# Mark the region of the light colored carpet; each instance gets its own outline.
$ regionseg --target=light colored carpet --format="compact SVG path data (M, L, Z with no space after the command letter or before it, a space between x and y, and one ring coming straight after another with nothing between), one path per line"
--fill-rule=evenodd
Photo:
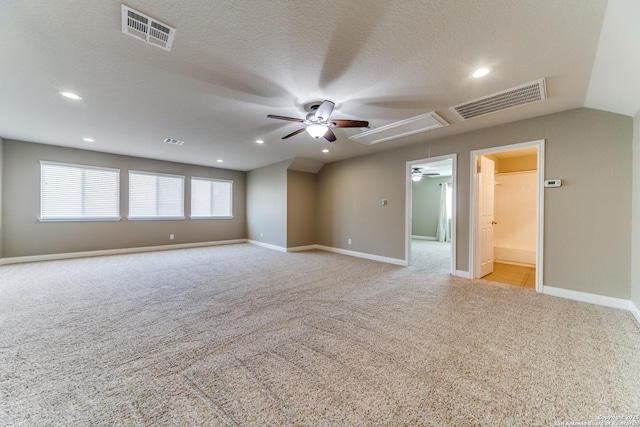
M457 426L556 425L561 422L599 422L599 417L640 414L640 327L628 312L536 294L530 289L455 278L417 266L406 268L319 251L287 254L244 244L227 246L14 265L0 266L0 425L196 425L395 426L400 425Z
M413 239L411 243L411 252L410 265L417 271L422 271L430 273L442 273L446 274L451 272L451 243L427 240Z

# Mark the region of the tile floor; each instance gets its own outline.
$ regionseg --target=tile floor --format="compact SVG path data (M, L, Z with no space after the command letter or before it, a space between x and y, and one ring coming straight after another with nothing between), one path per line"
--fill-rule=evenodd
M535 268L499 263L495 262L494 265L494 272L483 277L482 279L501 283L511 284L535 289L535 282L536 270Z

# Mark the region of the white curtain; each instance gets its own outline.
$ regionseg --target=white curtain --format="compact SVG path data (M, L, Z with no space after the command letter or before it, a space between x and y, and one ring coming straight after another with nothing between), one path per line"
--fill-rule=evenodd
M436 236L437 240L441 242L451 242L451 231L450 216L447 200L447 184L442 182L441 186L440 203L438 221Z

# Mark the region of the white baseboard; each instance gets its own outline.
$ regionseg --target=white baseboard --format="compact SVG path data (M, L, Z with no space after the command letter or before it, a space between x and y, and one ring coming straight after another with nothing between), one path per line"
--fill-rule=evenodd
M630 306L629 310L635 318L640 325L640 310L637 305L634 304L633 301L630 301Z
M318 246L314 244L312 245L301 246L295 247L290 247L285 250L288 252L296 252L312 250L317 250L318 248Z
M411 238L417 240L423 240L436 241L437 239L436 237L426 236L416 235L412 235Z
M266 243L258 241L252 240L247 240L248 243L258 246L274 250L281 252L287 252L287 248Z
M364 253L320 245L311 245L287 248L281 247L252 240L248 240L248 243L283 252L297 252L311 250L321 250L340 254L350 256L361 258L403 266L409 266L406 260L387 257Z
M632 311L633 303L629 300L593 294L547 286L543 286L542 293L553 296L555 296L578 301L614 308Z
M467 271L456 270L454 275L457 277L463 278L470 279L472 278L470 273L471 272Z
M340 254L345 255L366 259L397 265L404 266L408 266L408 262L406 260L387 257L364 253L348 250L343 249L317 245L317 249Z
M31 262L55 260L79 258L113 255L127 254L167 250L181 249L202 247L223 245L243 243L247 243L247 239L235 239L233 240L201 242L178 244L129 248L125 248L79 252L52 254L4 258L0 259L0 265L13 264Z

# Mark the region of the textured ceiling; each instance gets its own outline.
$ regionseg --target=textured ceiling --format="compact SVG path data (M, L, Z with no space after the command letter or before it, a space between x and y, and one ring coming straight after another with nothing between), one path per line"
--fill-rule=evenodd
M287 159L303 158L318 162L329 162L548 113L584 106L590 81L607 6L606 0L549 0L456 2L451 0L347 1L238 0L216 1L130 0L125 4L176 28L176 36L170 53L121 33L120 2L107 0L4 0L0 5L0 137L246 171ZM283 141L281 137L300 128L299 124L266 118L267 114L303 117L305 103L328 98L337 104L332 118L363 119L378 127L436 110L451 126L367 147L349 138L358 129L335 129L337 142L317 141L304 133ZM449 107L535 80L546 77L548 100L462 122ZM472 79L469 74L479 66L490 66L494 71L482 79ZM83 101L70 101L57 94L63 89L81 94ZM168 137L186 141L177 147L162 142ZM94 138L95 142L83 142L82 137Z

